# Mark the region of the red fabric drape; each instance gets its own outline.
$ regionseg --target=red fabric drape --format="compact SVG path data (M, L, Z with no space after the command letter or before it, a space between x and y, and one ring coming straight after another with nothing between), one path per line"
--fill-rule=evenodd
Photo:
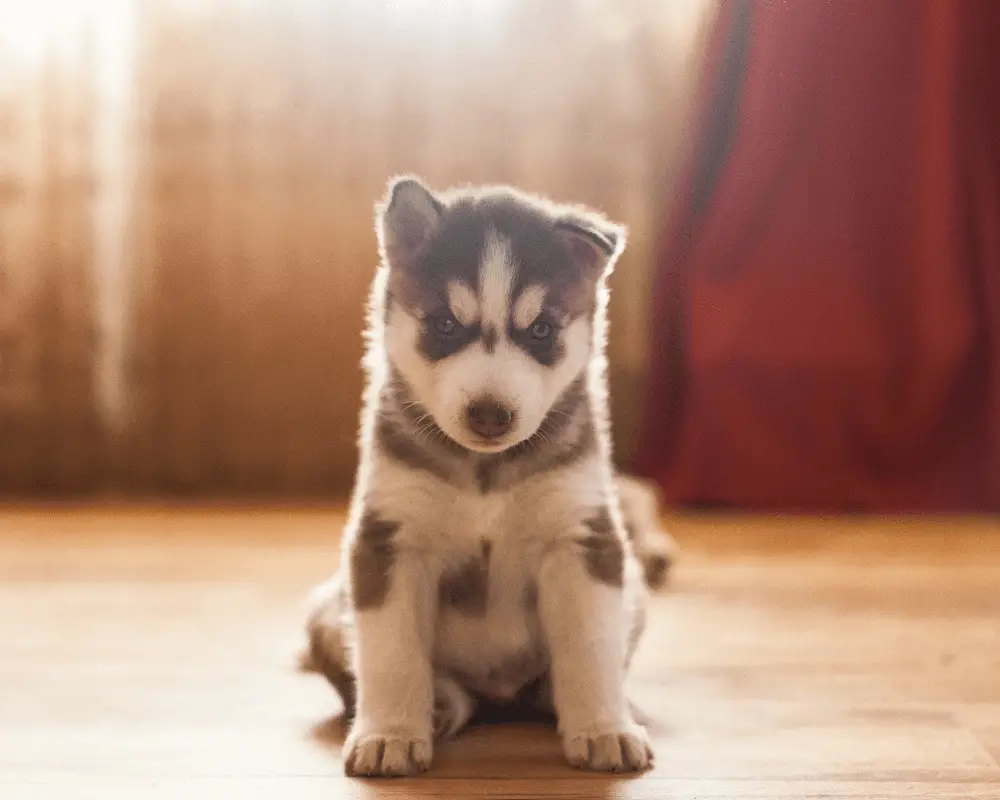
M1000 3L995 0L724 0L703 86L701 118L680 209L662 249L653 300L653 354L639 471L657 480L673 502L793 510L1000 510Z

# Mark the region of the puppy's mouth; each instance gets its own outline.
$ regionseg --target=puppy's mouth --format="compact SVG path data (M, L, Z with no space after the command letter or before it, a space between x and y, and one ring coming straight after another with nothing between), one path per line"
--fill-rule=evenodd
M537 431L526 435L523 428L519 426L501 436L490 437L477 435L472 431L460 427L453 433L442 428L442 432L457 445L469 452L481 455L496 455L522 448L534 442L537 436Z
M485 454L493 454L500 453L508 449L517 444L517 440L512 437L506 437L502 439L486 439L477 437L473 437L467 441L460 443L468 449L474 452Z
M492 437L478 436L458 425L456 430L450 425L442 425L433 419L430 424L424 422L424 430L444 441L457 450L482 455L497 455L517 446L523 441L523 437L512 431L502 436Z

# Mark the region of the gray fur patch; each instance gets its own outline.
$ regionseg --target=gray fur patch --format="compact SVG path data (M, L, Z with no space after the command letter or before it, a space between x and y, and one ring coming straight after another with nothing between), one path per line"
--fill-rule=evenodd
M489 564L491 552L491 542L483 542L481 554L453 572L449 572L442 576L439 586L439 596L441 604L468 616L483 616L487 609L489 582Z
M612 586L621 587L624 582L624 551L623 546L616 533L612 519L607 509L601 509L595 516L585 520L584 524L591 532L580 540L586 565L589 573L597 580Z
M448 481L451 472L444 468L429 450L420 444L412 429L389 416L382 414L377 418L375 428L375 440L383 453L404 465L411 468L428 472Z
M362 611L379 607L384 603L390 587L391 573L395 557L394 536L399 527L398 523L381 519L373 510L365 510L352 543L350 555L350 581L352 602L355 610Z

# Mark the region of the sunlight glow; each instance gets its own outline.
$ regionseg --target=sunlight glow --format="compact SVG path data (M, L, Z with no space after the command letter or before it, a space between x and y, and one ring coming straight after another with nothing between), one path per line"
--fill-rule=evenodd
M393 23L402 27L415 27L431 29L458 24L465 28L472 26L487 29L499 23L512 4L506 0L381 0L380 9Z
M106 5L97 0L12 0L0 0L0 55L28 66L36 66L43 62L48 52L57 52L72 48L79 40L96 6Z
M91 148L88 160L96 181L90 209L94 249L93 284L98 333L94 392L105 421L120 421L124 400L124 374L127 283L129 278L129 206L132 199L134 176L133 135L136 41L136 0L0 0L0 89L16 92L14 96L0 99L14 109L25 127L43 124L35 115L50 89L44 76L51 75L66 94L58 94L62 102L50 111L59 120L83 98L87 98L87 134L81 138ZM58 141L73 142L72 134ZM86 96L78 93L85 86Z

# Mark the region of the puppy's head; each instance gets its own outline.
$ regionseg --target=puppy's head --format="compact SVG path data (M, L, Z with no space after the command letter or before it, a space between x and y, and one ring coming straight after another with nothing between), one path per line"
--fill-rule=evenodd
M504 188L437 194L413 177L394 179L377 213L377 228L384 263L389 271L385 341L390 361L411 388L416 401L446 435L469 450L486 453L502 451L537 434L557 399L587 366L594 344L593 327L603 279L624 247L624 229L587 210L557 205Z

